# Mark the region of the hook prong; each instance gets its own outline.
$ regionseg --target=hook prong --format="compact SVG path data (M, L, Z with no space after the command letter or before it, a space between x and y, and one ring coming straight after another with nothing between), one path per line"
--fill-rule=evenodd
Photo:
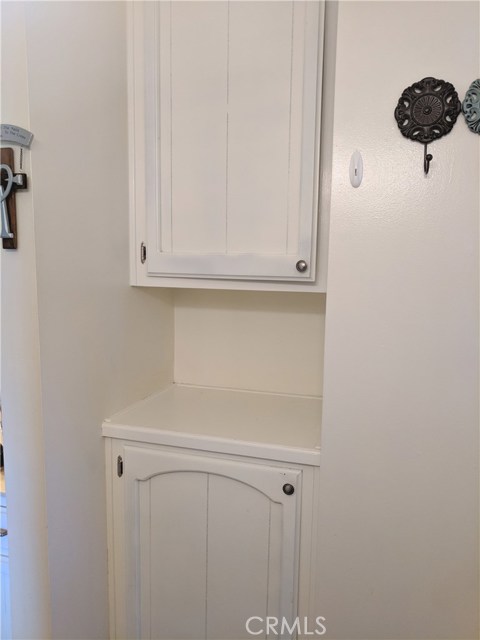
M429 173L430 163L433 158L432 154L427 154L427 143L425 143L424 146L424 171L426 176Z

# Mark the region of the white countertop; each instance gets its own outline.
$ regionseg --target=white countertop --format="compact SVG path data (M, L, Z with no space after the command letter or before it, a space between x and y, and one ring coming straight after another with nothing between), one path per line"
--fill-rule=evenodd
M318 465L320 453L320 435L322 400L317 397L278 394L173 384L165 389L133 405L105 420L102 427L102 434L108 437L242 455L252 455L263 458Z

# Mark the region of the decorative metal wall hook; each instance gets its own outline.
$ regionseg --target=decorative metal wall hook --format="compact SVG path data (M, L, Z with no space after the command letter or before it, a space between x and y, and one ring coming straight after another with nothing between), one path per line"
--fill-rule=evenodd
M427 143L425 143L424 146L424 170L425 174L428 174L430 166L430 163L433 158L432 154L427 154Z
M448 82L431 77L427 77L405 89L399 99L394 114L401 133L408 138L424 144L424 172L428 175L432 154L427 153L427 145L449 133L453 127L461 110L461 104L454 86Z

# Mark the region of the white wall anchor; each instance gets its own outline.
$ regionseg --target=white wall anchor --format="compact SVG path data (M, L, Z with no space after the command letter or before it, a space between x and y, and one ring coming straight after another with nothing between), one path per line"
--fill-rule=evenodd
M350 182L354 188L358 188L362 182L363 174L363 160L360 152L357 150L351 155L349 174L350 172Z

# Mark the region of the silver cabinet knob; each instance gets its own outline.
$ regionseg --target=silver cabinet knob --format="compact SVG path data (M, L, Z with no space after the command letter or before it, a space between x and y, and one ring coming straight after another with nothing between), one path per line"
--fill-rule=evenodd
M298 272L303 273L307 270L308 266L306 261L304 260L299 260L296 264L296 268Z

